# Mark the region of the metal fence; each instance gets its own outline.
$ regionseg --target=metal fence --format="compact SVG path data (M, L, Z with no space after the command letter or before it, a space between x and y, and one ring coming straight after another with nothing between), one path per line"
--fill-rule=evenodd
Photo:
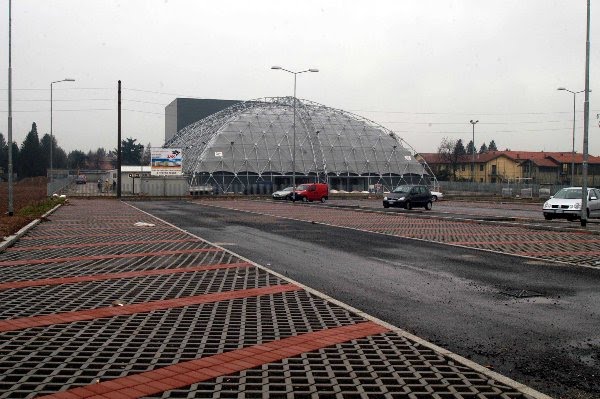
M70 176L62 178L56 179L51 182L47 182L47 196L51 196L56 193L57 194L64 194L66 191L69 185L73 183L75 179L75 176Z
M464 195L491 196L530 198L547 198L566 186L557 184L552 185L548 184L516 183L483 183L439 181L438 183L441 191L449 195Z

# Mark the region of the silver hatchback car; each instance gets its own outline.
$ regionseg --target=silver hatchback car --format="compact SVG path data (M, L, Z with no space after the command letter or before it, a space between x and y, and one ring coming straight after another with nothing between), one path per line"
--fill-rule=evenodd
M582 187L568 187L560 190L547 201L543 204L543 215L546 220L550 220L556 218L565 218L570 221L580 218L582 203ZM595 217L600 217L600 190L595 188L588 188L587 211L588 218Z

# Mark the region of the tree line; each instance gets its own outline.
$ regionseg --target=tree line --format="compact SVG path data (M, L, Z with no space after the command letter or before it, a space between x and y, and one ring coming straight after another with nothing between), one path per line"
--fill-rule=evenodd
M440 159L445 163L450 165L450 169L445 169L438 171L436 175L439 180L447 180L451 178L456 181L456 172L460 163L464 162L465 157L474 153L476 148L472 140L471 139L465 148L462 139L455 140L444 137L439 145L437 153ZM480 147L478 153L481 154L490 151L498 151L495 141L493 139L486 145L485 141Z
M50 150L52 145L52 169L67 169L71 170L96 169L116 168L117 158L117 149L109 150L99 148L86 152L79 150L73 150L68 153L57 144L56 137L45 134L40 140L35 121L20 146L16 142L12 141L12 157L13 171L18 178L46 176L50 166ZM131 137L121 141L122 158L122 165L150 165L150 142L147 146L137 143L137 139ZM0 165L2 176L6 176L8 169L8 143L4 135L0 132Z

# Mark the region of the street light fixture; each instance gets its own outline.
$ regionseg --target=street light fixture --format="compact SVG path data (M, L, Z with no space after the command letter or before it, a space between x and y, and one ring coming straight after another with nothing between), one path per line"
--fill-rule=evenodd
M53 84L63 82L73 82L76 80L69 78L64 79L51 82L51 97L50 102L51 107L50 134L50 140L51 138L50 147L50 182L54 181L53 180L53 124Z
M293 138L292 161L292 197L294 202L296 199L296 187L295 176L296 174L295 169L296 147L296 125L295 121L296 117L296 87L297 75L303 73L307 72L311 72L315 73L320 71L315 68L310 68L306 70L300 71L292 71L284 68L280 66L272 66L271 69L276 70L281 70L290 73L294 75L294 84L293 107Z
M576 116L576 95L585 91L585 90L575 92L563 87L560 87L556 89L560 91L565 91L569 92L573 94L573 117L572 140L572 154L571 177L571 181L570 183L573 187L574 183L575 161L575 138Z
M472 163L471 170L472 178L472 182L475 182L475 177L474 179L475 173L475 148L474 133L475 125L480 121L476 120L477 121L469 120L472 125L472 144L473 142L472 151Z

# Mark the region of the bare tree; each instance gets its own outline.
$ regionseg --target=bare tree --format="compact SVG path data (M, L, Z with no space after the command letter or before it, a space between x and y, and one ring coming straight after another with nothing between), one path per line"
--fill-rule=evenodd
M441 141L437 152L439 157L445 164L449 165L449 168L452 175L452 180L456 180L456 171L458 164L458 156L455 150L456 149L457 141L444 137Z

